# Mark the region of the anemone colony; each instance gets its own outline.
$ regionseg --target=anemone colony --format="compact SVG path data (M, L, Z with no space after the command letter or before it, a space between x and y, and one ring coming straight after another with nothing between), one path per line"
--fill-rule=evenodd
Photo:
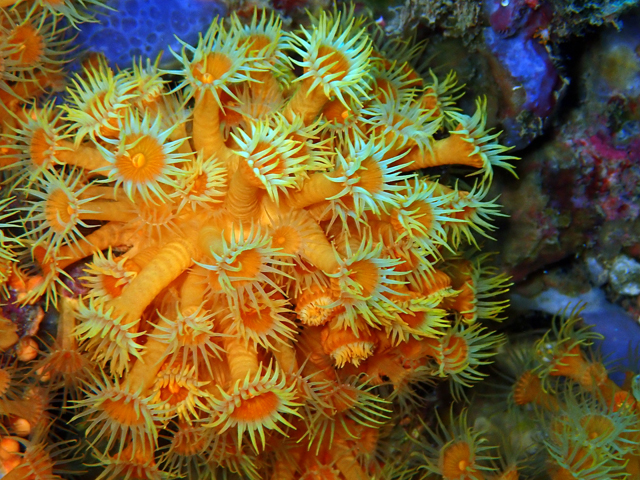
M0 413L6 421L0 452L6 478L54 478L47 406L54 396L73 412L73 425L84 433L101 468L100 478L164 478L168 475L286 479L339 478L347 479L398 478L404 470L393 463L395 431L420 404L415 385L449 378L455 399L485 374L478 370L503 340L481 322L498 319L506 304L493 298L505 290L508 280L486 266L486 255L479 255L475 234L488 236L500 206L486 198L495 166L512 170L506 150L485 127L485 103L479 100L473 117L454 107L460 91L452 74L440 81L432 73L422 76L411 66L421 49L399 40L387 40L366 20L336 11L311 18L310 27L283 33L280 18L259 11L245 24L236 17L214 21L198 43L174 53L179 67L162 73L148 60L116 73L99 59L70 81L62 101L31 101L60 79L59 57L66 47L52 13L35 5L4 12L2 23L2 124L3 224L0 277L6 294L21 305L41 304L59 312L56 337L41 353L23 348L21 362L0 364ZM435 174L454 170L472 175L469 189L460 181L442 183ZM18 336L12 323L3 318L0 328L7 352ZM476 473L472 462L458 467Z

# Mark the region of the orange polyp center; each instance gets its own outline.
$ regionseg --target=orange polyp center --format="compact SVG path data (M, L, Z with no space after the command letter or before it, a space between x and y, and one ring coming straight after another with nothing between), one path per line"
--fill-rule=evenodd
M203 194L206 192L208 181L207 175L203 173L203 174L198 175L191 185L191 194L198 196Z
M349 268L350 272L349 277L360 286L360 294L364 297L370 297L378 286L379 282L379 277L378 268L371 260L362 260L353 263Z
M255 281L262 270L263 264L263 259L261 254L255 248L241 252L232 263L223 263L229 270L222 269L227 275L232 286L236 289L250 284ZM217 271L208 271L209 285L216 290L219 290L221 285L219 279L220 273Z
M382 171L377 161L372 158L368 158L361 162L361 166L357 173L360 177L358 184L358 186L364 189L368 192L372 194L382 191L384 183Z
M304 311L299 313L303 318L302 319L304 324L315 326L322 325L332 318L335 312L335 308L327 308L320 305L309 305L304 308Z
M51 229L57 233L63 233L68 227L71 222L72 217L76 212L76 207L72 204L73 200L67 194L63 189L58 189L50 193L46 203L44 211L46 219Z
M441 455L441 466L440 464L443 479L452 480L466 478L467 469L473 461L471 449L468 443L464 441L460 441L452 444L442 450Z
M254 34L246 39L246 44L250 45L248 49L248 53L254 55L269 46L272 41L270 38L264 35Z
M258 422L275 412L280 404L277 394L271 391L266 391L240 400L240 404L232 412L231 417L238 421L253 422Z
M462 314L465 320L474 321L475 296L474 292L470 285L472 282L470 278L468 283L458 287L460 291L452 302L447 302L450 308Z
M421 107L427 110L433 110L437 108L438 104L437 97L433 94L433 90L430 88L425 91L422 97L421 102Z
M450 217L460 220L466 220L471 218L476 210L474 207L467 206L463 206L461 211L452 213Z
M419 312L413 312L413 315L405 313L400 313L399 315L402 320L411 328L415 329L419 329L425 321L426 317L426 313L418 311Z
M34 66L38 61L42 55L44 50L44 42L42 37L36 28L29 24L25 24L15 28L9 41L10 44L19 46L19 49L9 56L12 60L21 62L25 66Z
M464 338L454 335L444 340L443 349L443 356L441 360L445 367L450 371L455 371L464 368L468 355L468 346Z
M160 176L165 166L165 155L161 146L155 138L145 135L135 134L127 137L125 141L129 145L134 144L125 154L116 157L115 165L119 172L125 180L143 183L154 179Z
M264 142L259 142L256 147L250 154L258 159L253 163L260 169L262 174L270 174L281 175L284 170L284 163L280 155L276 153L274 148L271 144Z
M189 345L194 346L198 345L203 344L206 337L203 332L197 332L190 328L189 329L185 329L184 333L180 337L181 343L185 345Z
M294 158L307 157L311 154L307 145L307 138L301 135L296 133L291 133L287 138L293 141L295 144L294 148L291 149L295 151L294 153L293 151L291 157ZM317 137L313 137L312 140L313 140Z
M314 465L301 476L298 480L338 480L343 477L338 473L340 472L327 465Z
M290 226L286 225L280 227L273 232L272 243L273 247L282 249L278 253L294 254L298 253L300 250L302 242L300 235L296 229Z
M588 389L593 389L594 387L603 385L608 379L608 374L606 368L600 363L596 362L587 365L582 376L577 378L576 378L582 386Z
M187 398L189 394L189 390L177 381L171 380L166 386L160 389L160 397L162 401L167 403L170 405L176 405L182 402Z
M430 278L423 281L421 287L421 293L426 296L429 296L443 290L452 287L452 282L450 276L444 272L436 269L430 273Z
M124 282L121 284L117 283L122 279L111 275L104 275L102 278L102 283L104 288L109 295L114 298L118 297L121 295L124 284Z
M404 72L408 72L407 79L409 81L407 85L410 87L418 87L422 85L422 79L417 73L408 63L404 63L401 68Z
M391 216L390 221L391 225L397 232L402 233L406 230L398 218L400 214L411 216L413 220L423 225L424 231L428 231L432 228L434 217L432 207L427 202L420 200L416 200L408 206L404 207L400 211L394 210Z
M520 377L514 385L514 400L517 405L524 405L535 401L540 393L541 391L541 383L539 377L530 371L525 371Z
M338 75L331 80L333 81L339 81L345 78L350 67L349 62L345 56L340 52L331 47L325 46L319 46L317 53L317 58L324 58L319 62L319 66L318 70L329 67L327 74L334 75ZM326 58L322 57L329 56Z
M50 150L49 140L45 131L43 128L39 128L33 133L29 150L31 161L39 167L45 166L50 162L51 158L50 154L47 154Z
M549 374L553 376L565 376L572 377L581 375L587 366L586 362L583 356L579 346L575 346L570 350L559 357L556 361L553 368Z
M358 439L359 447L360 450L368 454L373 454L378 446L378 440L380 435L380 431L376 428L371 428L365 427L363 431L360 435Z
M136 153L131 160L131 162L135 168L141 168L145 165L146 161L144 154L140 153Z
M237 256L235 260L231 265L233 267L238 268L238 272L233 272L229 277L243 277L249 280L232 280L233 285L242 285L253 282L261 271L263 262L262 255L255 249L254 249L244 251Z
M413 124L410 120L403 116L399 114L395 113L393 116L392 124L393 124L395 129L399 131L406 128L411 126Z
M344 105L339 99L335 99L328 102L324 107L322 111L322 115L326 118L327 121L336 124L344 124L345 120L349 117L350 112L346 110Z
M582 418L580 422L590 439L595 439L601 436L607 436L614 432L615 427L611 419L601 415L587 415Z
M20 465L12 471L10 476L13 478L19 478L25 480L36 480L50 478L55 478L53 472L54 462L41 445L38 445L29 449L25 452Z
M296 308L296 312L302 323L315 326L324 324L333 317L337 308L326 308L335 300L321 287L314 286L308 291L303 293L297 302Z
M220 79L231 70L232 64L231 60L227 56L220 53L211 52L207 55L204 61L195 64L192 69L193 74L195 78L204 84L211 84Z
M271 308L265 307L257 311L252 309L241 314L242 322L246 329L259 333L263 333L271 330L274 323Z
M113 421L122 425L132 426L135 425L142 425L144 422L144 418L136 408L136 401L126 396L122 398L110 399L105 400L100 407Z
M395 90L387 79L377 78L375 80L375 88L378 92L377 93L377 98L384 99L385 96L382 92L386 93L388 97L393 98L399 98Z

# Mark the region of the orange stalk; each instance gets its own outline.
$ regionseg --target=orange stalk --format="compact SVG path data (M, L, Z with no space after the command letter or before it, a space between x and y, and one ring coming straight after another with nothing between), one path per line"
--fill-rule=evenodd
M58 302L58 309L59 313L57 337L56 338L62 350L77 350L77 341L75 336L73 333L76 327L76 315L78 300L61 295Z
M477 168L482 168L484 164L481 156L477 153L473 154L475 148L474 143L465 141L462 135L453 134L448 137L443 139L434 141L431 151L427 150L423 152L417 147L413 147L411 151L401 160L404 163L412 162L401 170L403 171L412 171L424 168L446 165L465 165Z
M79 214L79 217L83 220L114 221L127 222L138 219L138 214L134 211L135 205L127 199L121 199L116 201L97 199L84 205L83 210L85 209L89 212Z
M309 125L314 119L318 117L324 106L329 100L320 87L317 87L310 92L309 89L313 83L313 79L307 78L301 83L293 96L289 101L285 108L284 115L287 120L291 122L296 116L301 118L305 125Z
M142 353L142 360L136 360L133 366L128 373L125 380L126 384L131 392L136 392L140 391L143 394L152 387L162 366L162 360L167 350L167 344L155 338L154 334L161 334L162 332L157 326L151 334L146 337L145 349ZM159 325L165 328L168 326L166 321L158 317Z
M323 201L340 193L344 187L338 183L331 181L328 177L336 174L328 174L321 172L317 172L310 176L303 184L301 190L290 194L286 202L284 208L288 207L296 209L301 209Z
M94 170L98 168L107 167L110 165L97 148L91 146L81 145L76 147L72 142L64 141L59 143L64 149L58 150L55 155L57 160L63 163L80 167L89 170Z
M196 256L198 252L193 242L183 238L177 238L161 248L157 255L153 258L123 290L120 296L109 302L108 307L115 307L116 312L125 313L127 318L124 322L125 324L139 319L147 307L160 293L164 289L193 263L192 258Z
M229 187L225 201L226 208L233 216L242 219L248 219L256 217L259 211L260 201L263 193L240 167L234 173L230 180Z
M227 353L228 363L230 371L231 388L238 382L242 384L247 376L253 377L259 369L259 365L256 348L247 344L243 339L237 338L228 338L224 343L225 349Z
M211 92L205 91L202 96L196 103L193 113L193 137L194 148L196 153L202 151L205 159L215 155L222 160L226 160L230 153L225 144L220 124L220 108Z
M204 296L207 288L206 277L206 270L202 267L198 266L194 266L193 270L188 273L182 285L180 292L180 307L183 311L189 308L195 307L196 308L202 305L204 301Z
M287 340L286 342L282 342L278 344L277 350L273 350L274 356L283 372L287 373L296 372L298 369L298 365L296 357L296 350L291 341Z

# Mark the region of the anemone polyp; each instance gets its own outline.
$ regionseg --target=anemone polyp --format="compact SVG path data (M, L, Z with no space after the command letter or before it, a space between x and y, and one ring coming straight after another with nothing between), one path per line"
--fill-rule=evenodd
M9 44L19 47L10 55L9 59L17 61L25 67L33 66L37 63L44 52L44 41L37 29L28 22L19 26L12 31L9 40Z
M69 90L69 103L62 106L66 114L65 118L70 122L75 133L75 142L78 146L84 139L88 135L95 139L99 137L108 138L116 138L119 133L119 123L126 112L128 103L136 95L132 93L134 84L123 74L116 75L103 61L99 61L97 68L91 68L85 69L86 78L79 75L72 81L74 88Z
M139 269L137 265L125 257L114 258L111 248L105 257L101 251L96 252L92 262L88 264L85 272L87 276L81 278L89 290L88 295L97 298L101 297L108 300L120 296L124 287L134 278Z
M293 50L301 56L301 60L292 60L303 69L303 75L296 80L305 82L299 91L306 94L318 87L327 98L335 96L349 109L346 98L351 98L357 103L361 102L361 98L366 97L365 91L369 88L366 83L366 72L372 47L370 42L363 37L363 32L355 30L353 22L342 30L340 14L336 18L332 18L323 12L319 18L317 27L310 32L303 29L303 36L292 35L289 41Z
M156 117L153 121L147 113L142 119L130 114L122 126L120 137L109 142L118 147L114 152L103 147L102 151L109 165L101 168L107 172L107 181L122 185L127 197L133 201L136 192L145 203L156 203L161 202L168 196L162 186L168 186L177 190L178 186L175 178L184 173L174 165L184 161L184 157L176 151L185 139L181 138L171 141L167 141L171 134L179 125L175 125L163 130L162 117Z
M86 394L86 398L76 401L77 406L85 407L84 411L78 414L73 418L78 419L86 418L88 423L87 434L95 433L93 444L106 439L105 451L109 452L115 446L120 454L130 444L135 451L138 447L143 450L150 448L157 437L156 419L157 413L152 410L150 398L141 398L139 393L130 391L127 386L123 387L105 377L101 380L94 378Z
M440 466L443 478L447 480L478 479L482 477L481 473L473 471L473 464L475 460L475 456L469 444L464 441L459 441L446 446L443 448L440 459Z
M284 418L286 414L298 415L296 408L298 404L294 401L295 395L293 391L294 385L286 386L286 378L278 369L270 365L263 372L261 368L252 379L248 373L243 382L238 380L229 393L221 389L219 397L211 399L211 408L217 416L211 426L220 426L222 432L232 428L237 429L238 439L238 444L241 444L241 438L246 431L249 435L253 447L257 453L260 449L257 441L258 437L263 450L265 446L265 430L275 430L284 435L286 434L277 423L281 423L290 428L295 428Z
M38 180L38 184L24 190L33 206L24 208L29 209L26 219L27 225L31 225L31 233L39 235L38 239L34 242L34 246L44 245L48 255L56 251L64 244L77 247L84 236L82 230L90 227L82 219L83 214L88 212L86 206L93 198L82 198L87 186L81 187L81 177L75 171L65 177L45 170Z

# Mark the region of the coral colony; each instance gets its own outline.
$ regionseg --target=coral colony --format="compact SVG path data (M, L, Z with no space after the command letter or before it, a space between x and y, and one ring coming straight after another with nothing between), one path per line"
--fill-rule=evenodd
M472 117L454 107L460 92L453 74L439 80L432 72L422 76L411 66L421 48L384 37L364 18L353 19L353 11L322 13L295 32L284 32L279 17L258 11L244 24L237 16L214 21L196 45L173 52L180 66L163 72L151 61L136 61L131 69L113 71L100 58L87 62L83 72L71 79L60 101L42 101L42 93L62 83L61 59L68 51L56 14L38 3L4 10L1 25L2 124L1 155L2 180L0 272L4 305L0 319L0 472L5 480L69 478L76 463L88 465L99 479L226 478L273 479L518 478L518 463L499 460L480 433L468 427L464 413L447 427L445 416L425 411L417 385L448 379L454 400L466 398L464 390L487 375L481 370L505 339L484 324L501 318L508 279L487 266L487 254L480 254L475 235L489 236L500 207L487 196L495 166L514 171L496 135L485 129L485 102L480 100ZM513 391L516 405L536 404L552 413L565 412L548 428L552 478L561 479L605 464L612 474L623 472L631 451L634 403L629 393L608 382L605 368L581 356L590 334L573 329L574 320L544 340L539 368L522 368ZM562 376L594 395L583 405L554 396L551 379ZM35 337L44 312L58 312L53 338ZM465 177L444 184L437 175L452 165ZM72 22L85 19L65 0ZM575 410L590 416L585 423L575 419Z

